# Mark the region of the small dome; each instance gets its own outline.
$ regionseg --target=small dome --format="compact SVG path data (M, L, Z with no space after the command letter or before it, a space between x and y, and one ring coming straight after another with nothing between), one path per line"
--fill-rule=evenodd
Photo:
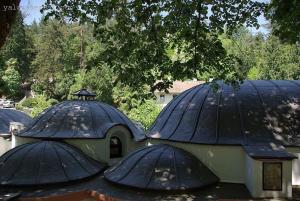
M53 141L41 141L38 142L21 145L7 152L2 156L0 158L0 185L34 185L58 183L72 181L85 178L96 174L104 169L104 165L86 156L79 150L67 144Z
M220 88L216 93L209 84L202 84L194 87L182 93L172 100L163 110L157 118L147 135L149 137L164 140L202 144L246 145L250 145L267 144L272 143L285 145L300 146L300 81L293 80L262 80L250 81L245 81L236 89L222 82L219 82Z
M10 123L13 122L18 122L24 124L25 126L31 122L32 120L32 118L24 113L17 110L11 109L0 109L0 134L8 134L9 132Z
M143 130L134 125L124 114L115 108L107 104L95 101L65 101L55 105L55 106L49 108L38 116L28 128L22 132L18 133L17 136L34 138L55 139L68 139L72 138L79 139L100 139L105 138L108 130L112 127L118 125L122 125L128 128L136 141L144 140L145 136Z
M134 152L125 158L119 163L104 173L106 179L112 182L123 185L145 189L160 190L179 190L199 188L207 186L216 183L219 179L202 163L195 157L184 150L168 145L161 144L140 149Z

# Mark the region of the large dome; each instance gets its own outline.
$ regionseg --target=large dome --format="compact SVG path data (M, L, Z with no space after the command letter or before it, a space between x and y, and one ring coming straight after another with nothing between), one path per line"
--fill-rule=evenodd
M25 126L31 122L32 120L32 118L24 113L17 110L11 109L0 109L0 134L8 134L9 132L10 123L13 122L18 122L24 124Z
M67 144L53 141L43 141L39 142L31 143L19 146L7 152L2 156L0 158L0 185L35 185L56 183L67 182L85 178L94 175L104 169L104 165L86 156L79 150Z
M37 117L27 129L17 134L17 136L34 138L69 139L71 138L80 139L84 138L89 139L100 139L105 138L108 130L115 125L122 125L128 128L136 141L144 140L145 136L143 130L134 124L121 112L115 108L107 104L95 101L87 101L79 100L77 101L65 101L49 108Z
M255 145L269 143L276 143L291 146L300 146L300 81L295 81L285 80L279 81L263 80L249 81L244 82L236 89L219 81L220 88L216 93L209 84L202 84L192 88L182 93L172 100L164 109L157 118L147 135L150 138L180 142L204 144Z
M218 182L218 177L214 174L202 163L195 157L189 153L181 149L168 145L161 144L140 149L134 152L125 158L118 164L105 172L105 178L110 181L115 183L138 188L157 190L179 190L201 188Z

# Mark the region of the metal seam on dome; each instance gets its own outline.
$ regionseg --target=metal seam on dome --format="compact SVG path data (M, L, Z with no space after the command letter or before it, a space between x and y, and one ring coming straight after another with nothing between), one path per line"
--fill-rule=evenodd
M192 88L188 90L187 90L180 95L176 97L179 97L173 101L172 102L168 107L164 107L166 108L164 113L161 115L165 115L163 114L167 113L168 109L172 110L169 112L168 117L168 118L170 117L172 113L180 102L185 98L183 97L186 97L196 86ZM161 131L164 127L167 122L166 120L159 130ZM155 121L155 127L153 125L153 128L155 128L158 121ZM176 103L175 105L175 101L177 101L177 99L181 99ZM173 107L173 109L170 109L171 106L172 105ZM160 117L160 114L157 116ZM172 104L174 104L174 106L173 106ZM151 130L150 128L149 130Z
M37 145L33 144L32 143L32 147L27 150L20 162L16 167L15 169L14 167L14 171L10 172L13 174L8 177L6 177L7 179L7 181L11 181L15 176L14 172L18 169L22 167L22 163L23 164L26 157L29 153L29 152L33 150Z
M162 126L159 130L162 131L169 120L170 117L174 111L177 107L180 102L181 104L181 102L187 95L191 93L192 90L189 90L186 94L182 95L181 99L178 101L170 111L168 115L166 122L165 120ZM166 138L166 139L170 139L168 138L170 137Z
M196 89L194 93L191 98L190 98L186 104L185 108L181 115L180 120L177 124L173 132L169 132L172 134L167 137L167 139L170 139L176 132L176 131L180 125L185 114L192 100L197 96L199 91L201 91L204 87L204 85L202 85L198 87L200 88L198 89Z
M188 93L193 89L198 86L200 85L197 85L183 92L179 95L178 95L173 99L171 104L177 101L177 99L178 99L182 96L186 96L183 94ZM164 115L164 114L168 109L168 107L164 107L160 113L157 115L160 116ZM153 125L148 129L149 131L157 125L158 121L155 121ZM180 99L179 103L181 101Z
M94 173L89 171L86 167L81 164L81 161L76 158L76 156L74 156L72 152L59 144L54 145L57 146L66 151L71 157L72 158L76 160L74 161L77 161L81 168L87 172L91 174L95 174Z
M77 121L76 124L75 128L72 132L72 135L70 136L67 137L70 138L71 138L76 135L79 130L78 126L77 125ZM83 102L85 103L86 101L76 101L76 103L77 103L81 106L83 107ZM70 108L72 107L71 105Z
M50 122L48 121L51 120L54 116L54 115L60 110L56 108L60 107L59 108L63 107L64 104L62 103L58 105L49 111L47 113L51 111L52 110L56 109L52 115L48 115L51 117L47 118L47 121L45 122ZM30 135L30 136L34 136L39 134L39 133L43 132L43 131L46 127L47 123L46 124L45 123L43 127L42 125L42 127L39 131L35 133ZM40 120L38 119L37 119L35 124ZM34 127L33 125L32 128Z
M145 146L147 147L144 147L129 154L118 163L114 166L113 166L111 170L106 172L107 175L109 175L119 166L120 166L128 160L128 158L133 157L131 156L135 155L140 152L150 147Z
M64 165L61 158L59 154L52 143L51 144L50 143L51 147L54 151L55 152L58 159L61 165L61 167L65 176L66 180L69 181L71 180L64 167Z
M40 157L39 161L39 165L37 173L38 173L37 180L37 181L35 182L40 183L41 169L41 165L44 158L43 158L45 151L46 145L47 147L47 142L44 142L44 146L41 154Z
M240 100L239 97L235 91L234 92L234 97L235 105L236 105L239 117L240 124L240 128L241 136L243 139L242 145L243 144L248 144L247 139L245 135L246 131L245 132L244 122L244 118L242 113Z
M134 168L140 160L142 158L151 152L155 151L155 148L152 147L152 148L141 156L139 158L139 160L138 160L134 163L132 167L134 167L130 169L125 173L127 174L125 174L117 180L118 182L122 180L129 175L129 174ZM143 149L141 150L140 149L137 153L141 151L145 149ZM130 157L125 157L127 158L126 160Z
M6 162L8 158L9 159L12 155L15 155L13 154L19 150L26 148L26 145L25 147L26 144L22 144L24 145L20 145L16 147L13 149L12 149L5 153L6 154L4 155L9 154L8 157L7 155L3 162ZM27 143L30 144L34 144L32 143ZM1 157L4 156L3 154Z
M96 103L97 106L102 110L103 110L106 115L107 115L111 122L113 122L113 119L109 113L107 112L105 107L102 107L104 106L98 103Z
M19 134L25 134L26 136L26 132L30 130L30 128L34 128L38 122L42 119L43 115L42 115L44 111L44 115L45 114L51 111L52 110L54 110L54 108L59 106L63 103L58 103L57 105L46 109L40 114L39 115L33 122L32 125L28 126L28 128L27 128Z
M1 113L2 111L2 116L5 118L0 118L5 124L9 124L11 122L7 119L14 119L16 118L11 118L12 116L8 114L8 113L3 111L3 108L2 110L0 110ZM6 109L4 109L4 110L8 110ZM5 117L6 115L6 119Z
M178 173L177 163L175 150L172 148L173 158L173 164L175 172L176 177L175 177L178 188L179 187L181 183L181 179L179 174Z
M160 159L162 155L166 150L170 148L171 147L164 147L160 148L163 149L156 159L153 166L152 167L151 175L150 175L149 179L146 184L145 187L146 188L148 188L149 185L152 180L153 174L154 176L155 169L158 163L158 162Z
M269 80L272 84L276 86L280 92L282 97L286 98L288 101L291 101L286 92L284 92L278 84L270 80ZM286 129L290 132L288 133L292 133L293 131L290 126L286 127L289 129ZM289 144L293 144L294 143L288 142ZM285 95L282 95L283 94Z
M211 89L212 88L208 88L204 98L199 109L199 111L196 118L196 122L194 127L193 130L192 134L189 140L189 142L192 140L195 135L196 132L198 127L199 120L201 116L203 107L205 103L206 99L207 98L209 93Z
M266 109L266 105L258 89L252 82L253 81L248 80L248 81L253 87L257 93L257 94L262 105L263 111L265 115L266 117L268 113ZM268 123L271 127L271 124L269 120L267 120ZM270 136L272 139L272 134L270 133L268 133Z
M90 113L91 121L92 126L91 124L92 131L94 134L94 136L97 136L97 132L95 131L95 127L96 127L94 123L94 115L93 111L90 106L91 105L86 104L86 106L88 109Z
M5 120L8 120L6 118L2 118L0 114L0 119L3 123L4 125L8 125L9 123L10 122Z
M127 119L124 118L123 115L120 114L124 114L122 112L113 107L112 107L109 105L105 103L102 103L108 107L106 108L108 108L113 111L116 115L116 116L120 117L120 118L123 122L121 123L126 124L127 124L126 121L127 123Z
M217 108L216 111L217 109L216 114L216 127L215 132L216 144L218 144L219 138L219 130L220 124L219 126L220 121L219 123L220 119L220 108L223 106L220 106L220 104L222 96L223 85L221 83L221 90L219 91L218 98Z
M300 87L300 84L296 82L294 81L296 80L287 80L290 82L294 84L299 87Z
M70 106L67 107L67 112L65 112L63 118L61 122L63 122L58 126L57 127L57 128L54 132L53 130L53 134L51 134L48 136L46 137L52 137L57 135L60 131L60 130L65 123L66 118L71 110L73 108Z

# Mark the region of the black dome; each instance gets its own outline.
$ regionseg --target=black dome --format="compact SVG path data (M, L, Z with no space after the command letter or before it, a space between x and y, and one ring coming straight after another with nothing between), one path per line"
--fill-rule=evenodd
M24 113L17 110L11 109L0 109L0 134L8 134L9 132L9 127L11 122L18 122L24 124L25 126L32 121L32 118Z
M86 156L79 150L67 144L59 142L49 141L43 141L39 142L31 143L19 146L7 152L0 157L0 185L35 185L56 183L65 182L81 179L94 175L104 169L104 165Z
M199 188L207 186L217 182L219 179L203 164L196 158L194 156L183 150L169 145L155 145L140 149L132 153L115 166L105 172L105 178L112 182L123 185L145 189L162 190L174 190Z
M122 112L107 104L95 101L65 101L49 108L38 116L28 128L28 129L21 132L16 135L24 137L61 139L76 138L88 138L93 139L100 138L105 138L107 131L112 127L116 125L122 125L128 128L131 132L135 140L138 141L143 140L145 137L143 130L134 125Z
M205 144L253 145L269 143L273 142L284 145L300 146L300 81L278 80L274 81L268 80L257 80L255 81L244 81L236 91L232 87L221 82L219 91L216 94L208 84L199 85L188 90L182 93L170 102L159 115L147 135L148 137L181 142Z

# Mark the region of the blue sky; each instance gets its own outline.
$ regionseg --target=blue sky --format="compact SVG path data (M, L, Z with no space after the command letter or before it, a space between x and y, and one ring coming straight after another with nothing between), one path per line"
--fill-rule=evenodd
M39 21L40 21L42 15L40 12L40 10L45 0L21 0L20 7L20 8L22 12L25 16L25 20L24 20L26 24L31 24L34 20ZM260 25L261 25L259 29L257 30L254 28L248 28L254 33L261 32L266 34L269 32L262 26L267 23L266 19L262 16L261 15L258 19ZM257 0L260 1L266 2L269 0Z

